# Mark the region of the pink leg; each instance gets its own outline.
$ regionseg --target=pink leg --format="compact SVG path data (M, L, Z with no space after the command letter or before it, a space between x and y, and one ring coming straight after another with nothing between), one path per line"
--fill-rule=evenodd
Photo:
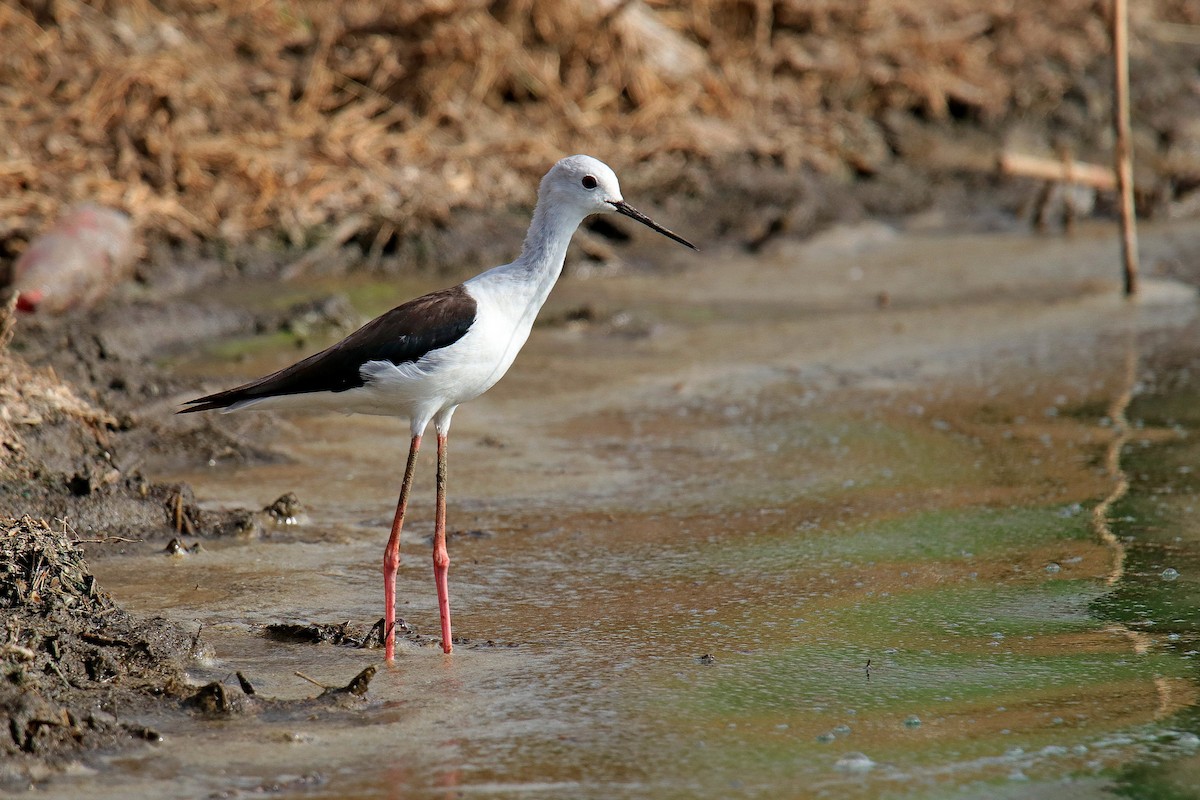
M436 490L436 509L433 554L434 573L437 590L444 652L448 654L452 651L451 620L450 615L448 585L448 570L450 561L446 547L446 450L447 436L439 432L437 437L438 445L438 456Z
M386 546L383 561L383 568L385 599L385 626L384 630L385 648L385 657L388 662L394 661L395 615L395 593L396 577L400 561L399 549L401 532L421 441L421 435L415 435L411 441L410 450L399 499L393 522L389 539Z

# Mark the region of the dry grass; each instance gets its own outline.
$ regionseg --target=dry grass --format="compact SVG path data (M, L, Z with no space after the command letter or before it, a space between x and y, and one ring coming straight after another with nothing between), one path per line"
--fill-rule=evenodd
M454 207L531 200L534 181L551 161L568 152L591 151L619 165L642 161L646 181L691 159L709 163L739 153L830 171L871 170L891 156L882 120L894 111L931 121L965 115L984 124L1050 112L1072 91L1094 97L1108 47L1100 1L983 4L972 0L599 0L347 0L121 0L43 0L0 7L0 240L27 237L65 204L86 199L126 209L144 231L179 238L214 237L238 242L256 234L282 232L296 245L356 214L350 234L381 240L443 218ZM1183 0L1148 0L1135 6L1134 33L1163 21L1196 25L1200 11Z

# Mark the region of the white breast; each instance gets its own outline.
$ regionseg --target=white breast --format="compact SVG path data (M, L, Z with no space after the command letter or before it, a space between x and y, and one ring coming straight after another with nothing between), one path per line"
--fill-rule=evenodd
M415 429L422 428L438 413L479 396L494 385L505 374L528 337L536 311L529 315L493 292L474 291L468 290L477 303L475 320L466 334L453 344L431 352L417 361L396 365L386 361L370 361L360 370L367 383L364 387L348 391L339 408L360 413L409 416Z

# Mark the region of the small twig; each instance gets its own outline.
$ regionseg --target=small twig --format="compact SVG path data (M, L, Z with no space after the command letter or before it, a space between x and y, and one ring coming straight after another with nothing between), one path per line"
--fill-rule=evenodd
M177 490L173 496L165 502L172 517L171 523L176 533L180 535L195 535L195 527L187 513L182 491Z
M180 534L183 532L184 518L182 493L176 492L173 503L174 527L176 533Z
M140 543L146 540L139 538L129 538L117 536L107 536L105 537L90 539L73 539L69 541L73 544L96 543L124 542L129 543Z
M65 675L55 661L48 661L48 665L52 670L63 682L66 687L71 688L77 688Z
M98 634L82 633L80 637L83 641L101 646L110 646L128 648L134 647L133 643L123 640Z
M1156 21L1149 26L1149 32L1152 37L1161 41L1184 44L1200 45L1200 25L1192 25L1184 23L1176 23L1161 21Z
M379 228L369 250L367 258L367 262L372 268L378 265L382 258L383 251L387 243L395 233L395 226L385 222Z
M299 671L293 672L296 676L301 678L324 690L331 688L306 675Z
M1055 159L1008 151L1000 153L997 166L1002 174L1033 178L1053 182L1085 185L1100 190L1111 190L1116 188L1117 180L1112 169L1104 166L1062 158Z

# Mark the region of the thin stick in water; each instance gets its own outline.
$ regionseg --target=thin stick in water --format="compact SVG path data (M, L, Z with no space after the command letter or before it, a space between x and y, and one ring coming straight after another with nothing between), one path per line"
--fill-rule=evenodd
M1114 98L1115 164L1120 202L1124 288L1126 297L1137 294L1139 272L1134 201L1130 122L1128 50L1128 0L1113 0L1112 13L1112 27L1114 70Z

